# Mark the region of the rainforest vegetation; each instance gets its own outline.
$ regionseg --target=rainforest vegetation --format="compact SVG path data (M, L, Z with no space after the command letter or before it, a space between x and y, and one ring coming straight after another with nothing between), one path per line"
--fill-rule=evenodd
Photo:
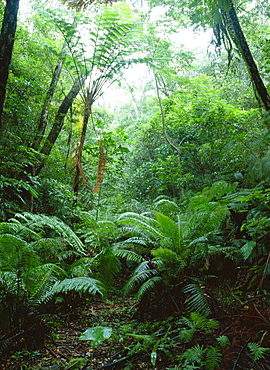
M30 0L7 0L0 3L1 34L0 38L0 369L64 369L157 369L161 370L270 369L270 154L269 141L270 119L270 2L258 0L147 0L130 2L82 0Z

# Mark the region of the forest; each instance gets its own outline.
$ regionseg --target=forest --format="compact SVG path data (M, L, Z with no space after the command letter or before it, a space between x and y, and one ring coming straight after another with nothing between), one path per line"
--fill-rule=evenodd
M0 370L76 370L105 369L204 370L270 369L270 154L269 141L270 119L270 2L266 0L134 0L128 2L103 0L7 0L0 3L0 364Z

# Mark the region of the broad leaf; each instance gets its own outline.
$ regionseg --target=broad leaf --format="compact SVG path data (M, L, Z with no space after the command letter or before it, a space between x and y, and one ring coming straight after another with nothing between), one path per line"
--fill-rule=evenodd
M90 343L94 346L96 346L98 345L105 340L109 338L112 334L112 328L108 327L100 326L95 326L97 327L90 328L85 331L79 338L81 340L89 340L93 341Z

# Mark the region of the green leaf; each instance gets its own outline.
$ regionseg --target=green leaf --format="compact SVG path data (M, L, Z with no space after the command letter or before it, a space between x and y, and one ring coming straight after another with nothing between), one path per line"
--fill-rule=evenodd
M157 354L156 350L155 350L151 352L151 363L154 367L155 366L157 358Z
M256 245L256 242L254 241L249 241L243 245L240 250L240 254L241 253L243 258L245 259L243 260L247 260L251 255Z
M108 327L100 326L95 326L97 327L90 328L85 331L79 338L81 340L89 340L93 341L90 343L94 346L96 346L103 342L105 340L111 337L112 333L112 328Z

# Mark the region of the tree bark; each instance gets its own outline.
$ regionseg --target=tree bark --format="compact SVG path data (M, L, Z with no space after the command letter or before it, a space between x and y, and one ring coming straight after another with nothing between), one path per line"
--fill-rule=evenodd
M43 167L45 162L45 158L49 155L56 140L61 132L66 114L72 105L73 101L78 94L82 87L86 79L86 76L80 76L74 83L68 94L66 95L59 108L55 117L53 126L50 131L40 152L45 157L36 169L35 173L37 176Z
M73 190L76 197L78 196L79 188L79 184L80 176L83 180L86 184L88 181L84 173L82 166L82 160L83 148L86 136L89 118L91 114L92 110L92 104L93 104L91 92L89 91L88 91L85 97L85 105L84 110L83 125L80 137L80 141L77 149L75 155L75 160L76 170L74 178Z
M6 0L6 4L2 23L2 27L0 37L0 133L3 128L2 120L2 116L4 105L6 93L6 86L7 84L9 67L12 55L15 36L17 26L17 22L19 5L19 0Z
M262 79L256 64L254 60L243 32L237 15L233 4L232 0L227 0L228 8L227 12L224 7L221 10L222 13L226 13L227 17L225 25L231 38L235 44L242 56L247 67L253 86L255 90L255 95L260 105L264 107L266 111L270 110L270 97Z
M39 147L44 135L47 125L48 121L49 107L55 92L56 87L59 80L65 58L68 50L68 45L66 40L62 48L58 62L53 73L50 85L43 103L42 111L41 112L39 121L39 125L37 129L37 135L34 143L33 144L33 148L37 150L38 150Z

